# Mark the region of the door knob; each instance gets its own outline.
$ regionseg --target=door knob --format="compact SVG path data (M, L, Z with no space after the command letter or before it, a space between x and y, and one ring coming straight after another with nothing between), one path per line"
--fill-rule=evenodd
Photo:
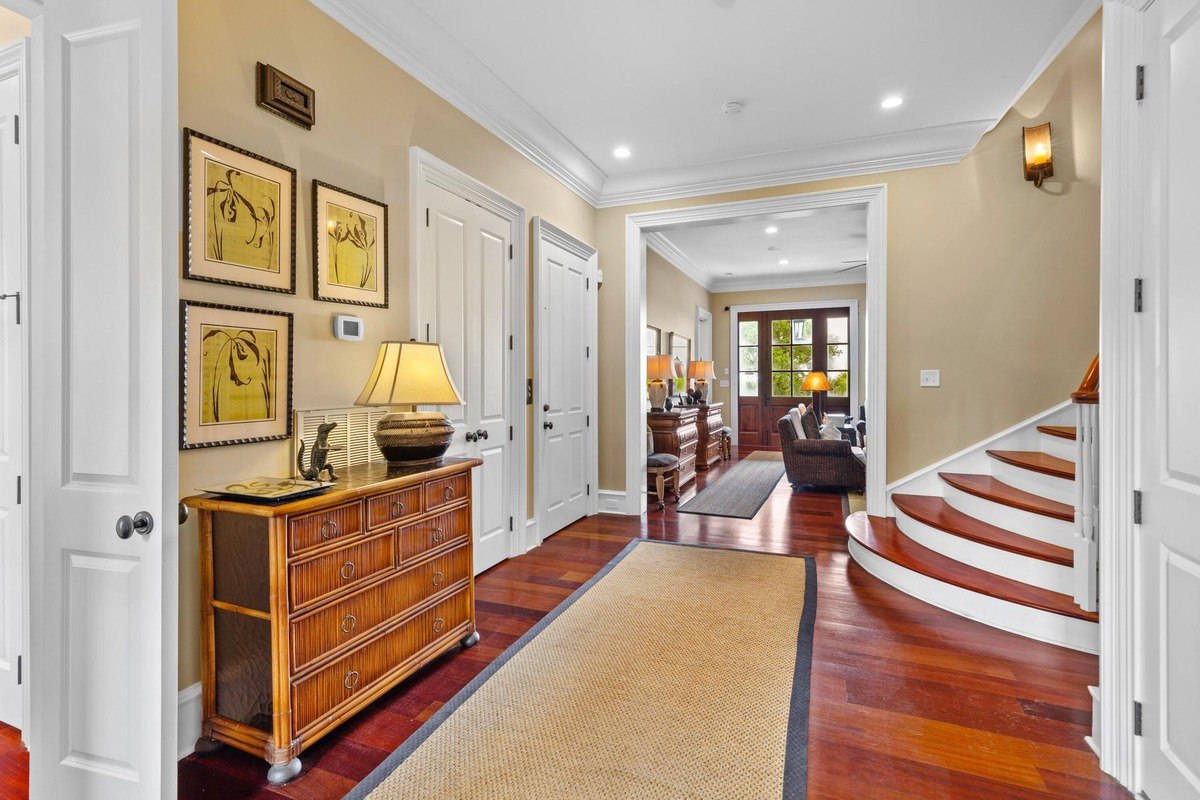
M148 536L154 528L154 521L152 515L145 511L140 511L132 517L124 515L117 520L115 528L118 536L121 540L129 539L135 532L143 536Z
M550 410L550 405L547 403L543 405L543 411L545 412L549 412Z
M489 433L485 430L481 429L475 432L476 441L481 440L485 440L489 438Z
M543 428L547 430L553 429L554 425L552 421L545 421L543 424Z
M472 432L468 431L465 435L466 442L473 442L478 441L478 435L476 432Z

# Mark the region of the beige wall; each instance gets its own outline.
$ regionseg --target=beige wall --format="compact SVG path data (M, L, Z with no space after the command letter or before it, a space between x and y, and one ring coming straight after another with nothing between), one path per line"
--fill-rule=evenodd
M597 213L597 243L606 281L601 297L600 369L602 385L609 388L600 397L601 488L624 491L624 320L625 316L624 217L630 213L883 183L888 185L888 331L888 480L895 480L1066 399L1097 350L1100 169L1101 32L1098 14L967 157L953 165L604 209ZM1040 190L1022 178L1021 126L1052 122L1055 174ZM941 389L919 389L919 369L941 369Z
M859 370L850 379L861 381L865 373L865 284L852 284L848 285L818 286L778 290L763 290L736 292L718 292L712 294L714 368L717 375L717 383L713 390L713 399L729 404L733 396L736 374L735 366L731 363L730 316L724 309L731 306L789 302L804 303L816 301L857 299L859 310L858 342L860 357ZM859 389L860 404L866 398L861 383ZM730 387L723 388L719 385L721 380L730 381ZM727 412L725 418L727 425L730 418Z
M31 35L31 20L0 6L0 48L4 48L14 44Z
M661 330L660 352L667 353L669 346L669 334L674 331L693 341L693 359L695 355L696 310L698 306L712 311L713 295L653 250L647 249L647 283L646 310L647 324L657 327Z
M309 3L290 0L180 0L180 123L298 169L297 292L295 296L183 280L180 293L186 298L292 312L295 316L295 406L301 408L350 405L366 379L380 339L409 336L408 249L408 152L411 144L422 147L524 206L529 220L538 214L585 242L595 242L595 211L572 192L349 33ZM389 203L390 309L372 309L312 301L310 246L311 180L316 178ZM200 486L247 475L292 475L294 455L290 441L186 451L180 454L180 496ZM317 125L307 132L254 106L255 61L269 62L313 87L317 94ZM187 686L199 680L198 554L194 522L180 530L180 685ZM331 316L338 312L358 314L365 320L366 340L360 343L335 341L330 334Z

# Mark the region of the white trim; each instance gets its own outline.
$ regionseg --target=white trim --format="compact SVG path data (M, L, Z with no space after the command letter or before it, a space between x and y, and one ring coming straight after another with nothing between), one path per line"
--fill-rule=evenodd
M597 492L598 508L598 513L625 514L627 505L626 494L624 491L601 490Z
M626 407L626 513L641 515L647 506L644 475L645 449L645 368L641 340L646 318L646 234L695 223L850 205L867 205L867 282L866 367L863 385L873 407L872 446L867 451L867 508L872 515L885 514L886 439L886 297L887 243L886 230L887 192L885 183L873 185L747 201L713 204L626 215L625 255L626 283L625 321L626 325L625 369Z
M694 339L696 346L694 358L708 360L713 360L712 350L714 329L712 312L704 307L696 306ZM701 352L700 343L702 339L702 327L708 325L708 352Z
M178 696L178 739L178 761L195 752L195 743L201 737L203 712L202 701L202 684L197 682L179 691Z
M531 517L527 519L524 532L524 544L525 552L528 552L541 545L541 538L538 532L539 529L537 517Z
M540 543L544 537L541 533L542 479L541 449L536 431L542 430L544 419L540 370L541 340L540 334L541 316L539 297L539 283L542 241L547 241L577 256L586 262L586 276L592 285L587 291L587 318L585 322L585 345L590 353L585 370L585 415L597 417L597 424L585 427L585 446L587 450L588 474L587 481L591 487L599 488L598 431L599 427L598 376L598 255L596 249L538 216L532 219L533 259L532 271L535 308L533 315L533 363L536 367L533 382L533 429L536 438L533 445L534 483L533 517L539 538L526 540L530 547ZM598 513L598 495L593 491L587 502L588 516Z
M714 280L703 273L687 255L665 236L660 232L652 232L645 235L646 246L654 251L682 273L706 290L712 292Z
M739 278L735 276L731 278L724 278L714 281L711 291L715 293L803 288L818 286L857 285L866 283L866 267L839 272L835 271L773 276Z
M506 415L513 427L512 446L508 447L507 466L512 482L508 513L515 518L525 516L527 469L528 460L525 403L527 366L526 361L526 344L528 321L527 301L530 285L526 241L527 231L525 211L523 207L453 166L414 145L409 151L409 215L410 315L411 335L420 341L429 306L422 302L422 252L426 185L438 186L494 213L509 222L514 250L512 260L514 275L508 300L511 314L513 344L509 377L510 387ZM506 551L509 558L525 552L518 532L509 531Z
M854 415L859 407L860 385L864 379L860 366L859 304L856 298L811 301L749 304L729 306L729 336L730 380L729 425L733 431L732 442L735 448L739 443L738 430L738 381L735 357L738 345L737 321L739 313L748 312L797 310L847 307L849 311L850 344L849 371L852 378L850 384L850 415Z

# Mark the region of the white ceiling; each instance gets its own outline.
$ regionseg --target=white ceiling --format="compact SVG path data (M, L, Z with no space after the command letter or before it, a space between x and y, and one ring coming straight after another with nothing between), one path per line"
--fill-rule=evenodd
M1098 8L1100 0L857 0L853 2L802 0L609 0L603 2L444 0L311 0L351 30L597 205L684 196L703 192L957 161L969 151ZM892 93L906 98L902 107L885 112L879 102ZM725 116L721 106L730 99L743 101L742 114ZM611 152L620 143L632 149L633 156L621 162Z
M842 206L781 217L743 218L733 222L690 226L654 234L649 238L650 246L699 283L712 291L727 291L839 283L860 283L865 281L865 269L860 265L867 257L866 235L867 223L865 206ZM778 229L774 234L765 233L768 226Z

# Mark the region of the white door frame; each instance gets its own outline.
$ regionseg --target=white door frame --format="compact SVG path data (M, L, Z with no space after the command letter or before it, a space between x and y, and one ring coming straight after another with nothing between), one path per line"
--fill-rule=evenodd
M535 215L532 222L533 262L533 297L539 298L540 267L542 258L542 241L546 240L578 256L587 263L587 279L592 283L597 283L597 250L540 217ZM596 290L587 291L589 319L585 323L585 341L590 353L584 373L586 384L584 396L589 417L598 414L598 285ZM534 479L534 496L533 515L527 527L525 550L538 546L544 538L542 534L542 470L541 447L535 443L533 447ZM591 487L599 489L598 424L586 428L585 445L587 449L588 481ZM533 382L533 432L541 430L544 414L540 376L535 376ZM541 344L540 333L541 316L540 306L533 316L533 364L540 365ZM598 491L590 493L587 503L588 516L598 514Z
M696 354L695 356L697 360L713 360L712 348L713 326L712 327L713 316L711 311L700 306L696 306L696 313L695 337L696 347ZM702 351L700 345L704 338L702 334L706 325L708 332L708 347L706 352Z
M852 205L867 205L866 351L867 367L864 385L871 386L872 421L871 446L867 451L867 509L870 514L886 516L886 261L887 253L886 226L887 184L874 185L761 199L628 214L626 218L626 304L625 384L626 388L626 514L639 515L646 511L645 460L645 437L646 415L644 397L646 370L641 341L646 321L646 237L649 233L708 222Z
M510 297L506 299L510 311L512 346L510 385L506 414L513 427L512 445L508 449L506 468L512 479L510 486L510 510L515 520L525 520L527 469L527 431L525 405L527 365L526 361L527 299L530 287L528 263L526 255L526 213L523 207L462 171L419 147L411 146L409 158L410 325L412 338L424 341L427 308L422 301L423 230L425 226L426 187L431 185L440 187L494 213L509 222L512 234L514 279L511 283ZM524 553L523 535L514 523L508 534L506 552L510 558Z
M859 368L860 358L859 327L859 304L856 298L846 299L737 305L730 307L729 313L730 393L729 424L733 431L733 445L738 445L738 428L737 375L734 367L738 344L737 317L742 312L801 310L845 307L849 309L849 333L850 337L849 370L851 376L849 401L852 415L859 406L860 386L864 379Z

